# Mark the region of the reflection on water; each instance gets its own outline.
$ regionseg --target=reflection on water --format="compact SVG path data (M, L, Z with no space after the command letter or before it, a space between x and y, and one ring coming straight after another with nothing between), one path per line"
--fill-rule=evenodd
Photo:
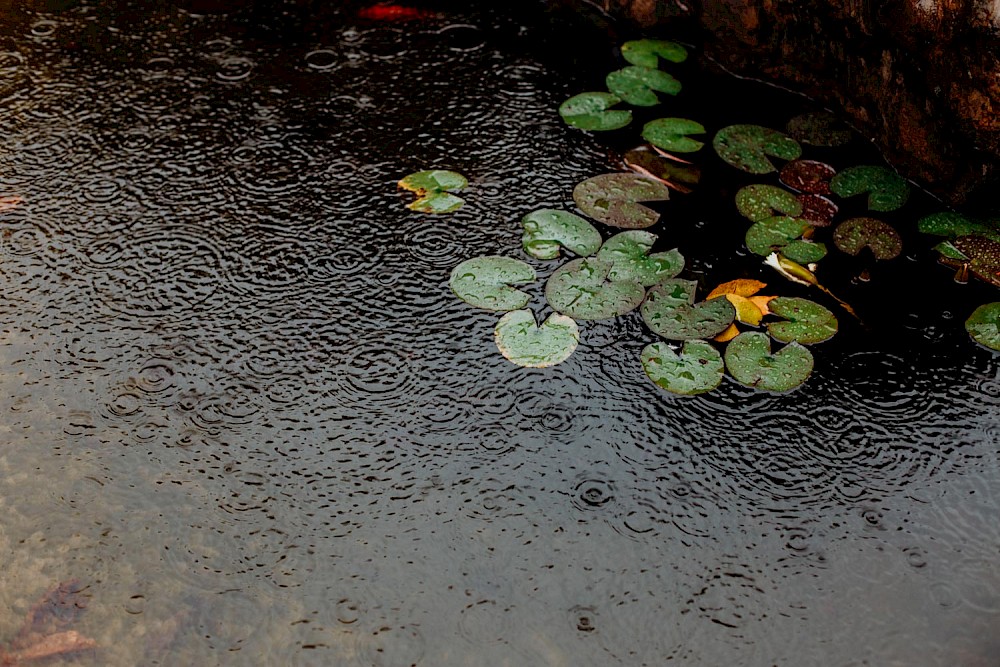
M757 394L731 383L704 397L683 401L657 391L642 374L637 352L651 339L635 316L585 326L579 350L564 365L541 371L514 368L490 344L495 317L454 300L445 283L451 267L475 254L518 253L520 216L534 208L570 206L572 185L609 167L605 148L588 136L566 130L554 110L562 99L592 83L540 46L555 34L535 10L437 9L392 24L357 19L357 6L145 6L82 2L7 11L0 39L1 196L24 200L0 212L0 406L5 441L0 452L0 641L11 641L33 602L58 582L77 578L87 586L88 606L75 628L101 645L82 664L551 665L849 665L987 665L1000 651L1000 529L1000 390L997 358L967 342L958 316L943 318L931 299L905 300L895 328L882 337L856 330L817 352L817 373L790 396ZM471 178L464 208L434 219L408 211L394 181L424 167L455 169ZM719 272L723 256L699 251L725 207L678 215L660 234L691 257L693 276ZM935 273L922 290L945 290Z

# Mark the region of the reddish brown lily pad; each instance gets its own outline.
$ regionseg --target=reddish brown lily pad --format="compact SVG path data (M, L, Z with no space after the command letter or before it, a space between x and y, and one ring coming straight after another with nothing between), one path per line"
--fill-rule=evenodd
M952 246L968 259L958 260L944 257L940 258L943 263L954 266L967 266L969 271L978 278L997 287L1000 287L1000 243L984 237L976 236L963 236L953 241Z
M654 224L659 220L660 214L643 205L642 202L668 200L670 190L661 182L635 174L627 173L610 173L593 177L577 185L574 190L573 197L578 207L587 215L594 219L609 225L626 229L642 229Z
M798 159L788 162L782 168L779 174L779 180L785 185L795 190L805 193L825 195L830 193L830 181L838 172L830 165L819 161Z
M833 236L835 245L842 251L848 254L856 256L866 247L870 249L875 258L879 260L887 260L895 258L902 252L902 241L900 236L893 227L880 220L866 217L859 217L847 220L838 225Z
M835 217L839 210L839 208L834 202L827 198L816 194L799 194L798 199L802 205L802 211L799 217L815 227L826 227L832 224Z

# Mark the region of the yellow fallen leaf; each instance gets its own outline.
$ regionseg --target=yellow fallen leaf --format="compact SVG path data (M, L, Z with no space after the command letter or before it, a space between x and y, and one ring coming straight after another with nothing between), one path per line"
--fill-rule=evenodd
M730 324L728 328L720 334L713 339L718 342L726 342L736 337L740 332L735 324Z
M747 298L734 294L727 294L724 296L732 303L736 310L736 319L740 322L754 326L758 326L764 314L757 305Z
M752 279L738 279L722 283L717 287L705 298L710 299L727 294L731 294L743 297L749 297L759 292L762 288L766 287L766 283Z
M759 295L750 297L749 300L756 306L764 316L771 314L770 313L768 306L769 301L777 297L775 296L766 296Z

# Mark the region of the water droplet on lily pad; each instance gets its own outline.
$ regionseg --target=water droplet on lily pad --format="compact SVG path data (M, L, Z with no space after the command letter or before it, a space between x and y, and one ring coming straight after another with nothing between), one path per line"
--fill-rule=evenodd
M979 236L962 236L951 242L951 246L967 259L963 260L954 260L942 257L942 262L953 265L967 265L970 272L981 280L1000 288L1000 242Z
M417 194L419 198L407 206L409 209L425 213L447 213L458 209L464 204L464 200L450 193L462 191L468 184L467 179L459 173L445 170L426 170L410 174L398 182L399 187Z
M755 222L776 216L787 216L798 217L802 212L802 204L796 196L776 186L764 184L750 184L737 191L735 199L738 210L745 217Z
M579 257L591 256L601 247L602 239L599 231L590 223L581 217L569 212L555 209L540 209L525 216L522 220L523 229L522 246L525 252L536 259L549 260L559 258L561 246Z
M603 92L585 92L568 99L560 105L559 111L560 115L567 124L582 130L595 131L606 131L619 129L628 125L632 119L632 112L628 110L617 110L612 108L623 100L614 94Z
M864 217L850 219L840 223L834 232L833 239L837 248L848 254L856 256L866 247L870 249L875 258L879 260L888 260L896 257L902 252L902 239L895 229L881 220Z
M766 174L776 170L769 156L792 161L801 155L801 148L797 142L781 132L763 126L743 124L725 127L718 131L713 140L713 147L719 156L733 167L755 174Z
M690 138L688 135L705 133L705 128L695 121L682 118L659 118L645 124L642 131L642 138L651 144L666 151L683 153L699 151L705 143Z
M567 359L576 349L579 341L579 327L572 318L556 313L551 314L541 326L537 325L534 315L529 309L511 311L502 317L495 328L495 342L502 355L511 362L523 367L542 368L555 365Z
M680 354L673 351L668 344L661 342L651 344L642 349L641 360L645 373L657 386L672 393L683 395L695 395L713 390L720 384L724 373L724 364L720 353L709 343L699 340L692 340L684 343Z
M501 256L485 256L467 260L454 268L450 276L449 285L454 293L462 300L476 307L497 311L509 311L523 308L530 299L529 295L510 286L536 281L535 270L529 265L519 260Z
M636 308L642 301L645 295L643 287L638 282L612 281L608 278L614 264L595 258L583 258L568 263L554 272L546 284L545 295L550 306L556 311L570 316L577 320L600 320L622 315Z
M649 254L657 238L654 234L639 230L630 230L615 235L606 242L597 254L598 259L611 262L613 266L609 274L609 279L613 281L628 281L637 282L644 286L651 286L677 275L684 269L684 259L677 249L657 253Z
M1000 242L1000 220L976 220L954 212L940 212L921 218L918 223L918 228L920 232L933 235L942 236L952 239L969 235L982 236Z
M767 302L770 314L784 319L784 321L768 323L768 333L776 340L787 343L794 341L803 344L813 344L829 340L838 332L838 321L832 312L823 306L808 299L792 297L778 297Z
M724 357L726 367L733 378L741 384L763 390L778 392L788 391L803 384L812 372L814 361L811 353L803 346L795 342L790 343L775 353L771 354L771 340L768 335L758 332L743 332L729 342Z
M697 282L680 279L669 279L653 287L649 290L641 308L642 317L650 330L664 338L674 340L706 339L716 336L731 325L736 314L734 306L727 300L718 298L695 304Z
M979 306L965 322L965 328L972 338L982 345L995 351L1000 351L1000 302L994 302Z
M819 161L798 159L786 163L779 173L779 180L786 186L803 193L824 195L830 193L830 181L838 172L830 165Z
M672 95L678 94L682 87L680 82L668 73L655 68L632 65L608 74L605 81L609 91L628 103L637 106L655 106L661 102L656 92Z
M848 168L836 175L830 182L831 191L841 197L846 198L868 192L868 206L870 210L885 212L896 210L904 205L909 197L910 189L908 183L893 170L880 166L863 165Z
M668 200L670 190L662 183L639 175L627 173L610 173L593 177L577 185L573 192L574 201L585 214L596 220L612 226L628 229L642 229L655 224L659 219L659 213L643 205L642 202Z
M768 256L773 252L778 251L795 262L806 264L818 261L826 255L826 248L824 244L807 242L798 239L811 228L805 221L785 216L774 216L757 222L748 229L744 240L748 248L757 255Z
M688 54L686 49L681 45L675 42L663 40L643 39L624 42L620 50L624 58L633 65L655 68L659 65L658 57L674 63L680 63L686 60Z

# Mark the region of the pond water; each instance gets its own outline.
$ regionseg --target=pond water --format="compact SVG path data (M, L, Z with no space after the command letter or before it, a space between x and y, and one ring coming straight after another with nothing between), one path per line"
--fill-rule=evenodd
M788 394L756 393L728 379L713 393L687 400L658 390L643 374L638 352L654 338L637 314L581 326L581 347L564 363L549 369L520 369L499 356L492 342L497 316L459 302L447 287L452 267L483 253L520 257L521 216L540 207L569 208L575 183L615 169L626 139L596 137L565 127L555 110L570 95L597 87L616 61L613 41L529 2L439 6L382 20L360 17L358 3L26 2L0 12L0 195L22 199L0 213L0 408L5 436L0 451L0 642L12 641L33 603L58 582L77 579L88 606L73 627L99 646L73 659L88 665L882 665L994 665L1000 652L1000 372L997 356L970 341L961 323L977 304L997 299L983 285L955 285L912 224L942 205L918 196L893 218L904 234L904 256L877 268L833 258L820 276L860 312L865 328L841 314L841 334L815 351L816 369L806 385ZM784 294L823 297L786 282L741 247L746 226L731 203L734 190L750 180L704 150L701 186L662 205L661 241L689 258L685 275L709 283L756 276ZM742 121L783 127L808 101L702 69L696 59L676 70L686 88L666 114L697 118L710 130ZM442 217L409 212L396 180L425 168L455 169L470 178L465 207ZM836 166L873 160L873 150L854 145ZM541 281L528 288L536 312L545 313ZM543 280L561 263L532 261Z

